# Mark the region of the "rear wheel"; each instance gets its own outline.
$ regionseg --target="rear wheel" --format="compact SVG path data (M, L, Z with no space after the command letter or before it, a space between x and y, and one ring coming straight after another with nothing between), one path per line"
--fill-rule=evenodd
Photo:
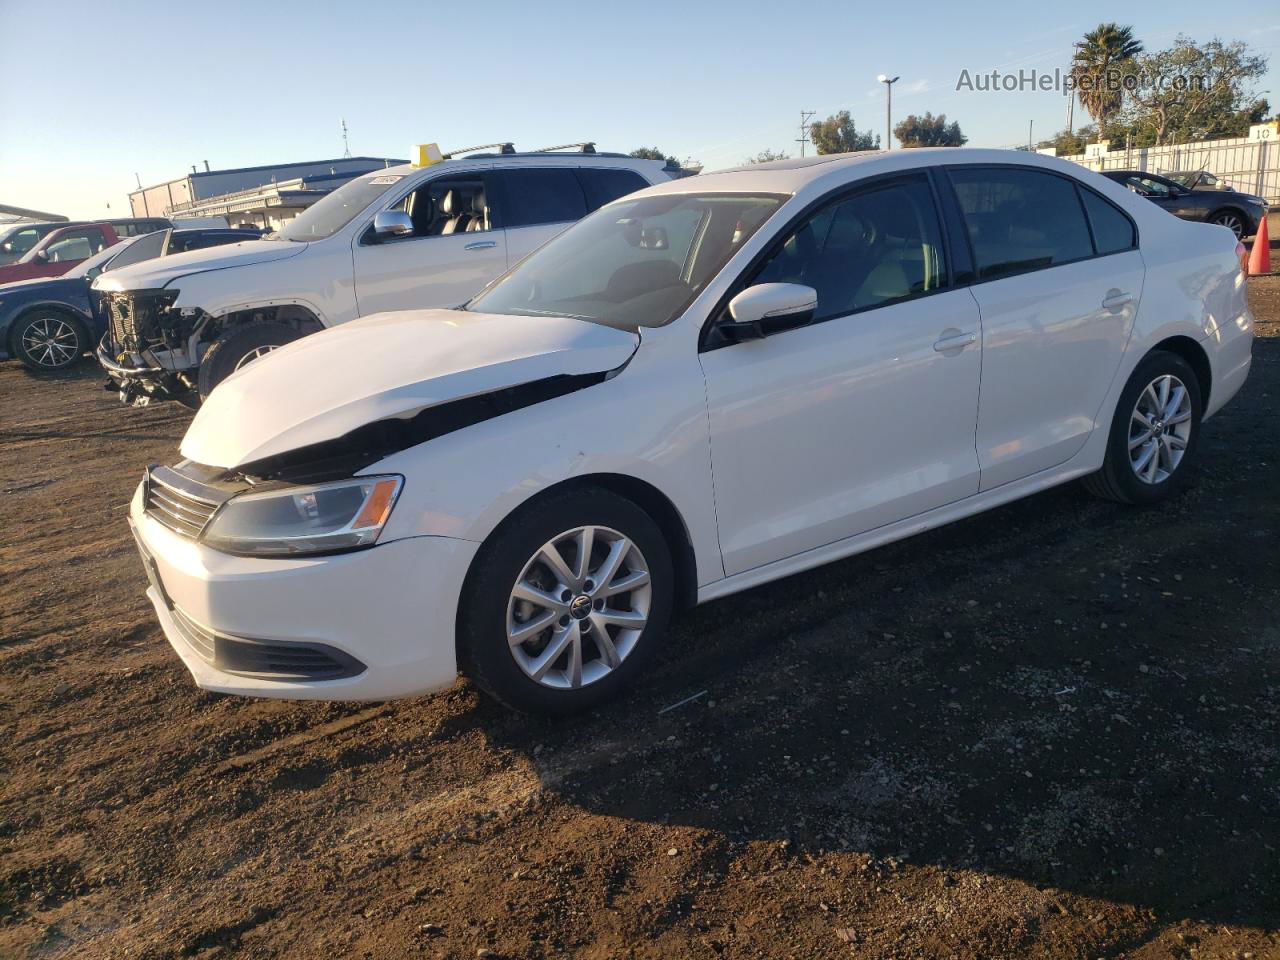
M1101 471L1085 479L1086 488L1097 496L1133 504L1154 503L1170 495L1184 480L1194 464L1198 446L1202 407L1200 384L1191 366L1178 355L1158 350L1140 361L1121 395L1108 438L1106 457Z
M23 316L15 325L12 342L14 355L28 369L43 372L65 369L79 362L88 346L80 323L67 313L56 310L38 310Z
M1238 211L1228 209L1217 211L1210 215L1209 222L1224 226L1231 230L1238 241L1244 237L1244 219Z
M669 550L659 527L642 508L606 490L590 489L538 502L502 526L480 551L463 594L459 620L459 655L464 671L489 694L509 706L526 712L561 715L587 709L614 696L652 661L666 628L673 598L673 571Z
M198 373L198 389L201 401L205 400L215 387L233 373L281 346L300 338L300 332L289 324L277 321L264 321L233 328L216 341L205 354Z

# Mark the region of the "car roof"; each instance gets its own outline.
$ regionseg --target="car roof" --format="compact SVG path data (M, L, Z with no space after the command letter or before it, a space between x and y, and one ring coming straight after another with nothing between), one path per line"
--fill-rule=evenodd
M1026 151L952 147L948 148L917 148L824 155L810 158L776 161L702 173L696 176L673 180L648 188L647 194L714 192L755 192L785 194L796 194L819 182L851 180L850 173L857 173L859 178L949 164L1013 165L1051 170L1078 178L1090 174L1086 168L1063 159Z

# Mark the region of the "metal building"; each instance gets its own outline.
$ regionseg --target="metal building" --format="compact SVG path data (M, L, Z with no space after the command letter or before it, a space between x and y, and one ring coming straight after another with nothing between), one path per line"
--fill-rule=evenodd
M225 216L232 226L243 223L272 228L278 227L319 198L356 176L405 161L391 158L367 157L347 157L338 159L215 170L195 170L179 178L131 192L129 196L133 217L160 216L188 217Z

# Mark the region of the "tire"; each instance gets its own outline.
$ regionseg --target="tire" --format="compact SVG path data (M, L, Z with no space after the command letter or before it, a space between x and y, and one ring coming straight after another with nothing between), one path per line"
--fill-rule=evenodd
M67 312L55 309L36 309L25 314L15 323L11 337L11 353L28 369L38 372L49 372L66 369L80 362L88 345L88 338L79 320Z
M1223 208L1210 214L1207 222L1225 226L1233 232L1237 240L1242 240L1245 235L1245 219L1240 211L1230 208Z
M562 716L584 711L616 696L651 663L663 639L672 608L674 575L669 546L656 522L636 504L608 491L587 487L530 504L500 526L479 551L462 592L458 622L458 651L461 670L489 695L509 707L527 713ZM583 529L591 528L593 546L585 578L576 567ZM515 594L530 587L558 603L538 604ZM597 584L590 575L601 573L614 552L619 559L605 583ZM560 575L543 559L549 544L563 562ZM523 625L528 636L513 644L508 636ZM635 632L617 621L642 619L642 627ZM613 662L597 639L603 629ZM603 596L625 582L636 587ZM541 679L535 677L540 664L547 668ZM565 652L552 657L553 644ZM574 670L574 645L579 651Z
M1139 363L1121 394L1108 436L1105 460L1100 471L1084 479L1085 488L1096 496L1130 504L1144 505L1159 502L1174 493L1185 481L1194 468L1197 456L1203 405L1200 384L1192 367L1181 356L1165 351L1154 351ZM1155 427L1145 426L1137 417L1155 412L1147 418ZM1130 441L1138 441L1131 454ZM1184 394L1177 394L1178 385L1183 386ZM1163 391L1165 383L1170 387L1167 396Z
M201 401L205 400L215 387L237 370L263 354L300 338L302 334L291 325L278 321L262 321L233 328L212 344L204 356L197 377L198 390Z

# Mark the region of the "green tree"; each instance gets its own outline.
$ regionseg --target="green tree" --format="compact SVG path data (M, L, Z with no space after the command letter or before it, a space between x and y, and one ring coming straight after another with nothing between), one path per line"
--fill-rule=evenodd
M877 149L880 144L880 138L869 131L858 131L848 110L843 110L822 121L817 121L810 124L809 131L809 139L815 146L819 154L828 154L861 151Z
M789 159L789 155L785 152L778 152L768 148L753 156L744 158L743 165L751 165Z
M940 114L936 117L927 112L921 116L910 114L893 129L894 135L904 148L941 146L958 147L964 145L968 139L962 132L958 122L947 123L945 114Z
M1071 64L1070 73L1082 106L1097 122L1102 123L1119 112L1123 104L1125 91L1122 80L1123 74L1132 72L1134 58L1143 52L1143 45L1133 35L1132 27L1109 23L1103 23L1084 35Z
M667 161L678 163L675 157L666 155L656 147L641 147L630 152L629 156L634 158Z
M1140 57L1136 64L1144 83L1131 93L1122 120L1135 134L1136 146L1246 135L1252 116L1264 115L1269 105L1257 97L1253 86L1266 75L1269 60L1240 41L1225 42L1216 38L1201 45L1180 34L1171 48Z

